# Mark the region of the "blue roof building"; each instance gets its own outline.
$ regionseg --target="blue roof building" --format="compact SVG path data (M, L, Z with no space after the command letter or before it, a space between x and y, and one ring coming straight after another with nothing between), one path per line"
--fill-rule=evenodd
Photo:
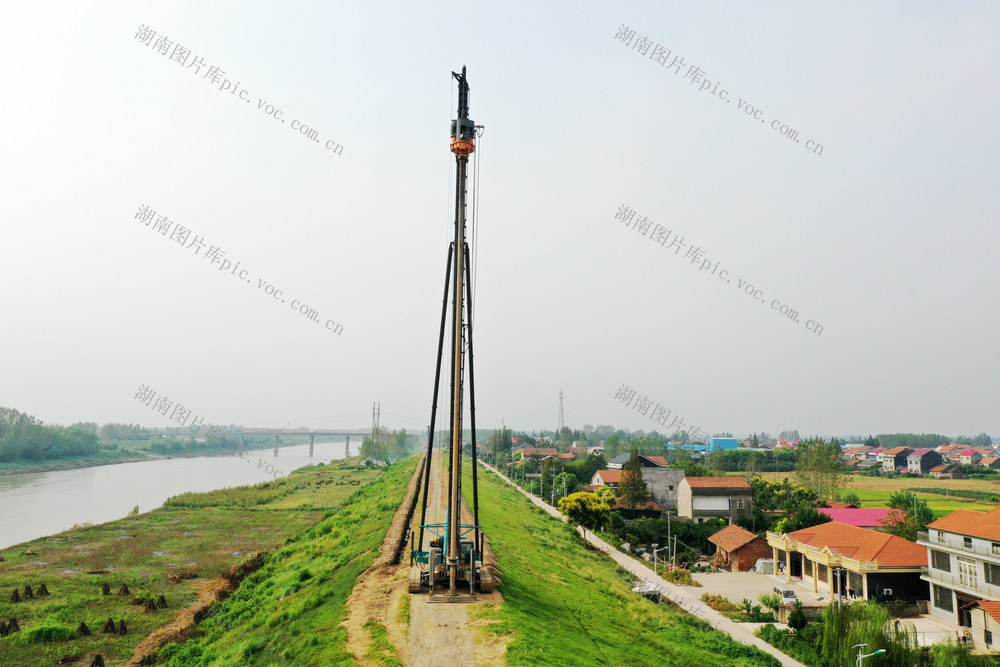
M720 450L736 449L738 446L738 442L736 438L722 437L711 437L706 439L706 448L708 452Z

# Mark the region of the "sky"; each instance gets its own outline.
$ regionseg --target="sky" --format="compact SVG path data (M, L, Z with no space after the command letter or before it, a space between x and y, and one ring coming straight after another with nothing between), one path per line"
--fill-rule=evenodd
M670 432L674 426L741 435L796 429L802 434L934 433L1000 436L998 372L997 177L1000 6L991 2L695 3L542 3L262 2L88 3L50 2L8 6L0 30L5 89L0 110L0 271L6 298L0 337L0 402L53 423L122 421L163 428L177 424L136 397L143 387L209 423L275 427L354 428L369 425L374 401L387 428L424 429L429 422L445 262L452 229L455 168L448 130L458 99L451 72L468 67L471 119L485 127L473 163L479 175L474 248L476 425L530 430L556 427L562 390L565 422Z

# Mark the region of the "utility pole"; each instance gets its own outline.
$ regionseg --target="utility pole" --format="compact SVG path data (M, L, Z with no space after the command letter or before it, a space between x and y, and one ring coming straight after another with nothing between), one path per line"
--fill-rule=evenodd
M559 406L558 427L558 431L557 438L558 440L558 435L561 435L562 430L565 426L564 422L563 399L563 393L560 389L559 396Z

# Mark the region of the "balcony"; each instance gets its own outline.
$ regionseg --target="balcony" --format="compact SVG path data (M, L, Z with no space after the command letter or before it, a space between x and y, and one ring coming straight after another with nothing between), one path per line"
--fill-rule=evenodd
M962 537L946 533L944 541L931 540L927 531L917 533L917 543L923 546L938 549L948 549L961 553L978 555L1000 564L1000 548L994 550L992 542L974 539L970 546L966 546Z
M959 589L965 592L988 599L1000 600L1000 586L987 583L977 576L975 586L970 585L967 577L962 577L953 573L931 568L921 568L921 578L931 583L944 584L951 588Z

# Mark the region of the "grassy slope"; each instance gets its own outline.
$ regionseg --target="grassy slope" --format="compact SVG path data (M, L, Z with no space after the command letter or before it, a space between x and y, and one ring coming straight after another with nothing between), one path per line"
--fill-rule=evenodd
M168 644L159 655L170 665L234 665L314 664L321 665L356 664L346 649L346 632L340 625L346 616L346 601L358 576L372 564L416 466L417 458L413 457L393 465L377 479L360 488L343 502L339 511L330 511L320 523L288 539L285 546L268 557L264 566L256 573L247 578L232 597L216 606L199 627L199 636L181 644Z
M494 622L484 626L483 632L514 636L508 647L507 660L510 665L777 665L776 659L758 650L738 643L699 620L664 606L656 606L630 590L628 585L617 576L617 567L609 558L589 549L572 528L550 517L490 473L480 475L480 521L501 564L503 604L498 607L482 607L479 616ZM463 485L467 496L471 496L471 480Z
M270 484L174 497L165 507L135 517L72 530L5 549L0 554L6 560L0 564L0 618L17 617L23 632L0 639L0 665L52 664L63 655L77 653L89 658L99 652L106 660L127 658L141 639L195 599L195 586L220 574L258 550L276 548L289 536L319 522L323 509L335 506L359 487L335 484L342 479L364 483L380 473L341 463L324 466L311 466ZM45 625L58 625L74 632L81 619L87 623L94 635L47 642L29 643L30 630ZM29 584L36 589L44 582L52 595L18 603L8 602L13 588ZM129 603L134 597L164 594L169 609L149 614ZM129 633L122 637L100 633L101 625L110 617L125 620ZM170 584L167 575L194 571L200 578ZM115 595L123 582L130 588L129 597ZM100 595L101 583L109 583L113 595ZM87 571L109 569L109 574L87 574ZM319 479L331 480L330 484L314 485Z

